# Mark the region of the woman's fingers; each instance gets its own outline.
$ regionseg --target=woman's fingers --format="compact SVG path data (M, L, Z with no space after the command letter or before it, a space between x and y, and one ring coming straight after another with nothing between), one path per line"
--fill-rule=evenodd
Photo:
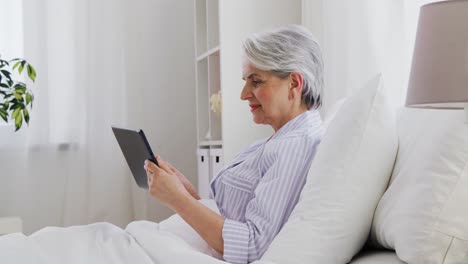
M175 168L172 164L166 161L164 161L164 162L171 172L175 174L179 177L182 176L182 173Z
M159 170L158 166L151 161L149 160L145 160L145 168L147 168L150 172L154 173L158 171Z
M159 155L156 158L159 165L160 169L162 169L168 173L171 173L171 170L167 163L168 162L166 162L161 159Z
M147 174L147 180L148 186L151 186L152 184L153 178L153 174Z
M146 162L145 161L144 168L145 172L148 174L152 174L153 173L149 168Z
M172 171L175 171L176 170L174 166L170 163L166 161L165 162L166 166Z
M167 172L168 173L176 174L181 174L174 166L167 161L161 159L159 155L156 158L158 162L160 168Z

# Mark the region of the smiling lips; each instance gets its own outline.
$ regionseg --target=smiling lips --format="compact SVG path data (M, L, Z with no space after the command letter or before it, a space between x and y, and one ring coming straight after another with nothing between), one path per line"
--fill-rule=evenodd
M261 105L257 104L251 104L249 105L251 109L251 113L252 112L259 108Z

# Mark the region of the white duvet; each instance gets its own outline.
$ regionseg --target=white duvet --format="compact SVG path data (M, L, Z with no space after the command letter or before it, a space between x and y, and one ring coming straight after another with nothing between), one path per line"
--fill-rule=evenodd
M18 233L0 237L0 263L5 264L13 263L18 264L45 263L50 264L77 263L97 264L110 263L114 264L125 263L152 264L156 263L166 264L181 263L208 264L227 263L218 259L220 256L203 241L199 235L176 214L168 219L159 223L144 221L131 222L124 230L109 223L98 223L82 226L77 226L64 228L50 227L45 228L29 236ZM213 206L214 202L203 202L211 208L217 210Z

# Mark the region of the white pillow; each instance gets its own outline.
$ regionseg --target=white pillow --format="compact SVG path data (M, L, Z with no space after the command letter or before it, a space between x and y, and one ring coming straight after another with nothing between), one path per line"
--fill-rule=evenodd
M391 180L391 185L384 195L377 208L372 230L372 236L378 243L387 248L395 249L400 259L409 263L422 263L426 264L437 263L468 263L468 124L464 123L463 111L407 109L403 109L398 120L399 148L397 160Z
M374 212L378 202L387 187L397 151L397 141L394 116L388 105L382 88L380 75L373 79L362 89L346 100L331 123L323 138L316 156L311 166L306 185L301 194L299 202L288 221L263 256L262 260L277 263L316 263L339 264L348 263L361 248L368 238Z
M340 99L334 103L332 105L328 111L322 116L322 121L323 119L322 125L325 131L327 130L331 122L334 118L339 110L342 106L346 100L346 98L342 98Z

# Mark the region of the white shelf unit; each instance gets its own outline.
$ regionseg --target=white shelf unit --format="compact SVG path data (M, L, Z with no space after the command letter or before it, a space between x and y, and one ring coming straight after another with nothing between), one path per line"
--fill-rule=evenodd
M214 94L221 92L220 81L220 62L219 49L218 51L208 54L204 57L198 58L196 63L197 71L197 108L198 140L198 145L202 142L206 145L213 141L215 145L219 145L219 142L222 141L221 118L221 113L214 113L210 108L210 97Z
M242 80L242 71L241 44L244 37L251 33L289 24L301 24L302 0L252 0L223 1L219 0L194 0L195 48L196 87L197 119L198 167L199 171L198 180L199 191L202 197L207 197L209 190L209 182L223 165L224 159L227 163L232 160L236 154L247 146L259 139L271 136L274 131L268 126L260 126L253 123L248 103L239 99L241 90L244 84ZM218 91L222 91L222 113L211 113L209 100L210 96Z
M222 118L221 113L215 113L211 111L210 102L210 97L214 94L221 92L220 69L219 21L219 5L218 0L194 0L195 14L195 29L196 57L195 61L196 77L197 140L198 146L197 152L198 164L198 187L199 193L202 198L207 198L209 194L209 183L223 163Z
M195 13L196 47L196 51L197 57L200 56L208 51L219 48L219 5L218 0L194 0L195 8Z
M221 113L215 113L210 110L210 97L215 94L221 91L220 72L220 52L219 37L218 0L194 0L196 13L195 19L196 31L195 38L197 59L195 63L196 73L197 126L198 146L210 146L212 141L217 146L222 141L221 118Z

